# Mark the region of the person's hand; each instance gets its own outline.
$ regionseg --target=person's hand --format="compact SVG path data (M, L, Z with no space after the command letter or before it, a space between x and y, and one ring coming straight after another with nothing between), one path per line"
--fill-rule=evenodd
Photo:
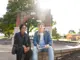
M30 48L25 46L23 46L24 50L24 53L28 52Z
M27 47L28 52L30 49L30 47Z
M50 47L48 43L46 46L45 44L45 48L49 48Z
M40 47L40 45L37 45L38 50Z
M27 50L26 46L23 46L24 50L24 54L25 52L26 54Z

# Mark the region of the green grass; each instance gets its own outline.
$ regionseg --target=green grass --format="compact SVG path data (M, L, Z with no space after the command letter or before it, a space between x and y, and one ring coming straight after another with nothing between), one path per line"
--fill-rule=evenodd
M6 38L8 37L0 36L0 39Z

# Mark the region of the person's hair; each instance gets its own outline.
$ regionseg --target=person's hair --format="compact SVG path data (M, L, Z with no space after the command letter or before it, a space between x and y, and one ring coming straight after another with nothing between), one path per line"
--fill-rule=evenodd
M38 23L38 26L42 25L45 26L44 23Z
M21 30L23 26L26 26L26 24L21 24L19 28Z

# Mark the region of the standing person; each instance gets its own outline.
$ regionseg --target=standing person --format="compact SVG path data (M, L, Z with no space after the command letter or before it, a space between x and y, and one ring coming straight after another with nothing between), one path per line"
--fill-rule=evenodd
M38 31L35 33L33 41L34 46L33 51L33 55L32 59L34 60L38 60L38 51L43 52L48 52L48 55L49 59L47 60L54 60L54 52L52 47L52 43L53 43L51 39L50 34L48 31L45 31L45 27L43 23L40 23L38 26Z
M15 54L16 54L16 60L30 60L32 52L31 49L31 45L30 40L28 34L25 33L26 29L26 25L25 24L21 24L20 27L20 32L16 33L14 39L14 45L16 46L15 49L12 49L16 51L12 53Z

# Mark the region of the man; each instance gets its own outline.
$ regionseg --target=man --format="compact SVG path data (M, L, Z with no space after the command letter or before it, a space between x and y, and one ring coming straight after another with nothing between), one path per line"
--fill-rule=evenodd
M34 46L33 51L33 55L32 59L34 60L38 60L38 50L41 52L48 52L49 60L54 60L54 55L52 45L53 42L52 41L50 35L48 31L45 31L45 28L43 23L39 23L41 24L38 24L38 31L35 33L33 41Z
M17 46L15 50L14 54L16 54L16 60L30 60L32 51L31 50L31 45L30 40L28 34L25 33L26 29L26 25L25 24L21 24L20 27L20 32L16 33L14 39L14 45Z

